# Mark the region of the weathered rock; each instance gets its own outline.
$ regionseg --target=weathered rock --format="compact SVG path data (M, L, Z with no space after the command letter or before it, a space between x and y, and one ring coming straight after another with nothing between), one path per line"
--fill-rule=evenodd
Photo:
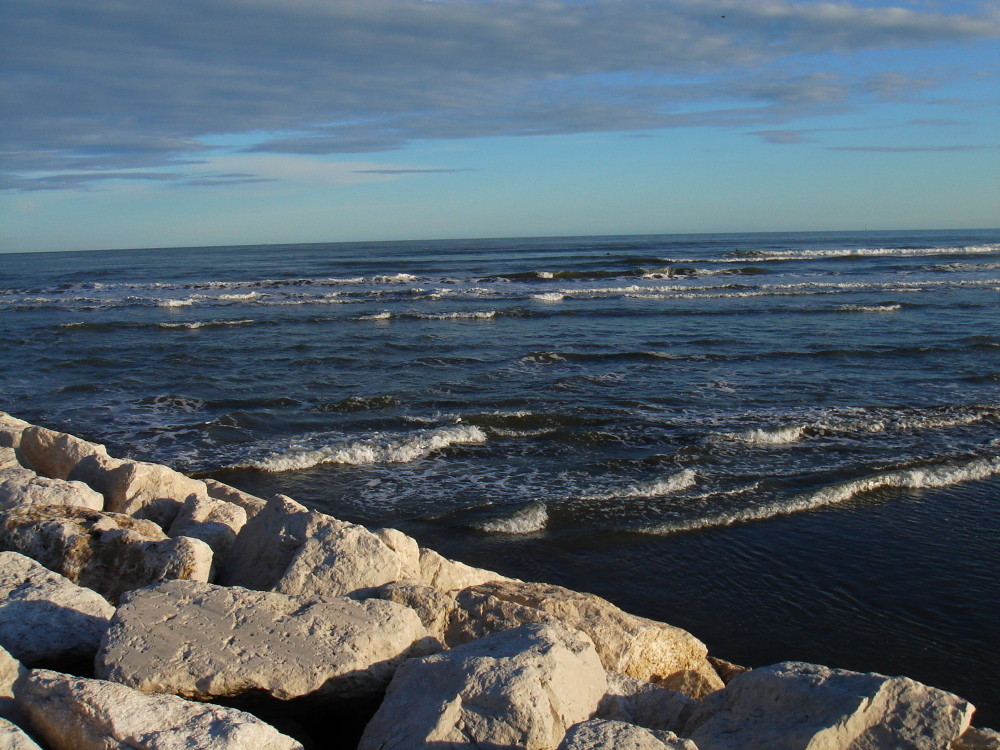
M947 747L967 729L974 709L969 703L949 693L900 677L892 678L872 673L866 674L795 662L787 662L752 670L734 678L726 688L706 698L689 719L684 734L694 740L701 750L730 750L734 748L765 747L775 750L939 750Z
M0 447L15 449L19 448L22 433L24 429L31 426L30 423L12 416L4 412L0 412Z
M678 738L673 732L660 730L651 730L620 721L600 719L593 719L575 725L568 730L558 750L663 750L667 748L671 750L699 750L693 741Z
M443 592L448 592L475 586L492 581L516 581L512 579L495 572L470 566L463 563L445 558L435 551L425 548L420 548L419 565L420 570L418 578L424 583Z
M608 672L608 689L600 704L594 717L620 721L650 729L682 733L698 702L680 693L632 677Z
M183 748L198 748L202 750L301 750L301 744L248 713L220 706L193 702L171 695L145 695L122 685L95 679L85 679L46 670L33 670L19 684L17 700L42 738L55 750L104 750L134 748L146 750L179 750Z
M287 497L278 496L242 528L220 571L219 582L228 585L320 598L334 598L404 578L415 578L418 573L407 564L408 558L389 547L377 536L361 526L340 521L324 514L311 511Z
M184 536L202 540L212 548L216 560L222 559L232 546L239 532L246 523L246 512L242 507L223 500L193 494L188 497L168 531L170 537Z
M154 523L115 513L104 513L82 508L43 506L26 506L0 514L0 548L20 552L79 585L95 590L113 603L126 591L145 586L157 581L172 579L207 580L213 560L211 550L203 541L182 537L168 539Z
M964 734L952 743L949 750L1000 750L1000 733L993 729L976 727L970 727Z
M398 664L413 654L426 654L427 634L414 610L376 598L361 603L345 598L320 602L273 593L184 581L171 581L127 594L115 614L96 660L96 676L125 684L146 693L167 692L196 699L236 696L258 690L282 701L300 697L353 699L375 696L386 688Z
M91 486L105 494L107 510L154 521L163 529L168 529L189 497L208 498L207 488L203 482L188 477L165 466L150 463L131 461L116 462L112 459L110 463L103 464L108 470L95 472Z
M14 686L17 682L27 671L22 665L0 645L0 717L20 721L20 714L15 704L14 697Z
M15 552L0 552L0 644L14 657L27 664L66 659L92 659L115 608L96 592L76 585L31 559Z
M204 481L209 497L225 501L242 507L246 513L247 519L252 518L267 506L267 501L263 499L237 489L214 479L206 478Z
M748 671L748 667L741 666L710 655L706 658L726 685L735 677Z
M21 434L19 450L22 458L28 466L38 473L51 478L67 480L76 465L82 460L90 456L108 456L105 447L68 434L37 426L27 426Z
M385 584L368 592L371 597L395 602L408 607L414 610L429 633L443 643L445 642L445 634L451 610L454 606L455 600L454 594L446 594L432 587L423 585L418 582L405 580Z
M606 676L590 640L564 628L541 625L529 625L492 635L431 657L409 660L399 668L380 707L366 729L358 750L414 750L418 748L474 747L519 748L526 750L550 750L558 745L568 727L589 717L606 689Z
M82 482L56 479L38 475L34 471L17 465L0 469L0 510L5 510L25 505L48 505L85 507L95 510L102 510L104 505L104 497Z
M0 446L0 471L4 471L12 469L24 469L17 457L15 449L11 447ZM2 432L0 432L0 437L2 437Z
M4 718L0 718L0 748L7 750L42 750L20 727Z
M629 614L597 596L542 583L492 582L465 589L458 596L447 634L448 644L455 645L503 628L515 626L526 619L536 622L537 616L529 610L540 611L569 627L585 632L594 641L606 669L647 681L651 681L698 699L724 686L722 681L706 659L707 649L703 643L682 629Z

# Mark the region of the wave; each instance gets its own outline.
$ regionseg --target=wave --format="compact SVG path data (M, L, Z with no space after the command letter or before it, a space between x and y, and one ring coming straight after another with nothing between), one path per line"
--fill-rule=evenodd
M316 407L318 411L331 412L351 412L381 409L399 405L400 401L392 396L381 396L371 397L351 396L338 402L322 404Z
M741 523L768 519L841 503L863 494L882 489L926 489L946 487L956 484L984 479L1000 473L1000 457L977 459L961 463L926 465L886 471L834 484L824 488L767 504L714 514L690 520L647 526L639 529L642 533L663 534L728 526Z
M559 302L565 299L565 294L558 292L549 292L530 295L531 299L543 302L548 302L552 303Z
M251 319L202 321L174 323L156 323L156 327L168 329L176 329L180 328L187 329L197 329L209 327L252 325L259 322Z
M315 448L296 448L258 460L236 465L230 468L250 468L272 473L307 469L324 464L363 465L386 463L406 463L426 456L454 445L486 443L487 437L479 428L472 426L456 426L420 432L400 438L381 437L353 442L342 442Z
M194 298L176 299L161 299L155 300L155 304L160 307L166 307L170 308L190 306L196 304L199 300Z
M623 488L609 490L602 493L579 498L583 500L607 500L627 498L652 498L672 494L689 488L695 485L697 480L697 474L691 469L685 469L679 472L667 476L629 485Z
M801 440L805 433L805 426L784 426L770 429L754 429L732 435L737 439L752 445L764 445L768 446L792 444Z
M534 501L510 513L495 516L488 519L470 524L473 528L492 533L519 534L533 533L544 529L548 521L548 513L546 505L539 501Z
M839 306L835 309L840 312L893 312L901 309L901 305L896 303L884 303L886 304L868 305L851 305L851 304Z
M841 258L852 259L868 257L931 257L941 255L959 255L992 254L1000 253L1000 242L978 245L916 248L878 247L844 248L817 250L777 251L762 250L758 251L735 251L720 259L707 259L710 262L730 262L734 259L752 258L764 261L788 261L818 259L837 259ZM685 262L683 259L669 262ZM706 259L696 259L704 263Z

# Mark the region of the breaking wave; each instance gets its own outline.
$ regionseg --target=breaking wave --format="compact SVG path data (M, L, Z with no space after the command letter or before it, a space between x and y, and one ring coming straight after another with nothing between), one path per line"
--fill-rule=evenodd
M533 533L544 529L548 521L548 513L546 505L538 500L524 506L511 513L501 515L471 524L473 528L492 533L519 534Z

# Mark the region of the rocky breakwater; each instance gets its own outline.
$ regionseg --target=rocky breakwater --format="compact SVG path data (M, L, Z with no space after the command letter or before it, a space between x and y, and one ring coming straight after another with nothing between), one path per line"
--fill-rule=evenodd
M1000 734L970 725L974 707L959 697L909 680L789 662L747 670L712 658L699 640L681 629L628 614L599 597L541 583L523 582L447 559L395 529L367 529L309 510L287 497L257 498L212 480L198 481L156 464L113 458L102 446L0 414L0 748L243 748L250 750L297 748L556 750L630 749L734 750L756 748L827 750L1000 748Z

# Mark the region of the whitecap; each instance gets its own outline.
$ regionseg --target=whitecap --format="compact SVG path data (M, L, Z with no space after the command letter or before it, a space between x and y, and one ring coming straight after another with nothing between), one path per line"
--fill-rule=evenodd
M751 445L785 445L797 442L803 437L806 427L799 425L793 425L769 429L754 429L739 433L732 434L733 437Z
M559 302L565 299L565 294L558 292L549 292L547 293L533 294L530 298L539 301L552 303Z
M472 524L473 527L486 532L513 534L524 534L536 532L544 529L548 521L548 513L546 505L539 501L535 501L509 514L499 515L489 519Z

